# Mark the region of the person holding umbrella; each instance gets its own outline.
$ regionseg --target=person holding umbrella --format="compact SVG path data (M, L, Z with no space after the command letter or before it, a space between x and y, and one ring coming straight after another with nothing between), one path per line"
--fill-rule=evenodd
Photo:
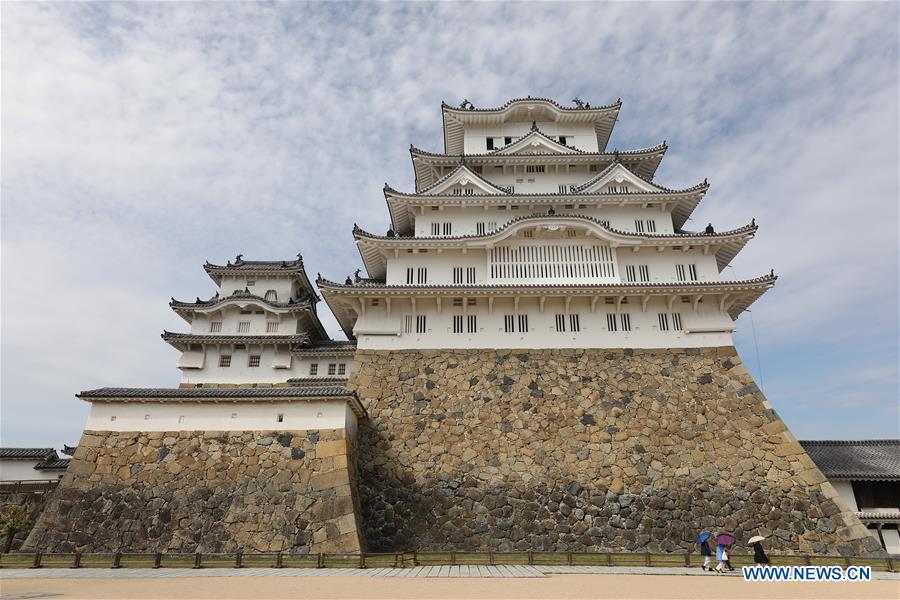
M710 532L704 530L695 541L700 545L700 552L704 559L702 567L703 571L711 570L711 559L712 553L708 541L711 536Z
M759 535L752 537L747 541L754 547L754 561L756 565L760 565L769 564L770 560L765 553L762 544L765 538Z
M737 540L733 535L727 533L723 533L716 536L715 541L717 542L716 555L718 562L717 566L715 570L721 573L727 567L728 570L733 570L730 564L727 548Z

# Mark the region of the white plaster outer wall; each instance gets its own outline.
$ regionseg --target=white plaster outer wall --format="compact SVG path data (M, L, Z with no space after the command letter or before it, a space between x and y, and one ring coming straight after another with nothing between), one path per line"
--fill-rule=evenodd
M658 206L643 208L636 206L615 207L611 206L594 206L574 204L570 205L550 199L542 199L530 207L521 200L511 196L505 209L477 207L446 207L436 211L426 208L423 214L416 214L414 218L415 237L435 237L432 232L432 225L436 223L440 224L442 233L444 223L450 222L452 229L451 236L476 235L478 231L478 223L484 223L487 234L492 230L489 223L495 223L497 230L518 217L546 214L551 206L558 213L587 216L595 219L608 221L611 228L629 232L636 232L636 219L644 222L646 233L646 221L652 221L655 225L655 233L664 234L674 233L672 218L670 213L661 211ZM470 195L467 199L477 202L477 197Z
M237 335L240 322L250 322L249 331L239 333L249 335L290 335L303 332L304 328L295 313L288 313L282 314L268 310L264 306L253 303L242 303L244 311L250 311L250 314L241 314L242 307L235 305L227 305L217 310L205 313L195 312L191 324L191 333L202 335L216 334L211 332L211 322L222 322L220 334L225 335ZM277 331L273 332L267 332L267 324L271 322L278 322Z
M670 310L665 300L656 298L649 300L644 313L639 297L630 297L628 303L617 306L600 299L591 312L591 299L573 297L566 312L565 299L549 290L542 313L537 298L521 298L517 311L512 298L496 298L491 313L486 297L475 297L476 306L452 306L452 298L443 298L440 313L433 298L417 298L415 314L409 299L393 298L390 316L382 300L378 306L367 306L365 314L359 317L354 329L360 349L419 349L512 348L521 349L570 348L682 348L733 346L732 332L735 327L730 317L719 310L715 296L697 304L696 314L689 297L677 297ZM453 333L453 315L476 315L477 329L475 333ZM426 330L425 334L405 332L404 316L413 314L426 316ZM673 323L672 313L681 315L682 330L660 331L658 313L667 313L670 327ZM505 332L504 315L516 315L514 333ZM528 315L528 332L519 332L517 315ZM556 314L566 315L565 331L556 331ZM632 331L622 331L621 313L629 314ZM578 314L579 332L571 332L569 315ZM618 331L609 331L607 314L616 315ZM465 317L462 326L468 326Z
M317 400L284 402L151 402L92 402L85 429L89 431L277 431L302 431L322 429L346 429L351 436L356 434L357 418L343 398L332 401ZM283 417L282 421L277 420L279 415Z
M234 276L223 276L220 287L222 295L230 295L237 291L244 292L245 288L255 295L266 298L266 293L271 290L277 292L275 301L284 303L290 298L295 298L301 289L298 281L293 277L280 277L256 275Z
M34 467L41 461L33 460L0 460L0 481L46 480L57 480L63 471L55 471L35 470Z
M353 355L319 356L315 358L295 355L291 356L290 368L272 368L276 350L273 346L262 347L259 367L249 367L249 355L260 353L259 347L247 349L232 350L230 346L206 346L202 369L182 368L183 375L180 383L187 384L215 383L232 384L259 383L283 383L292 378L322 378L345 377L351 372L353 364ZM219 357L229 353L231 357L231 367L219 367ZM329 376L329 368L331 364L335 364L335 373ZM316 375L311 375L312 364L318 365ZM343 363L345 372L340 374L340 367Z
M830 482L841 497L850 510L855 512L859 511L851 481L843 480L832 480Z
M504 137L512 137L513 141L531 132L532 121L526 121L512 121L501 124L481 125L467 125L464 136L464 153L469 154L482 154L490 152L487 148L487 137L500 138L499 143L495 143L495 149L504 146ZM539 121L535 123L542 134L557 140L559 135L566 136L566 145L575 147L586 152L599 152L597 137L593 124L583 123L557 123L553 121Z

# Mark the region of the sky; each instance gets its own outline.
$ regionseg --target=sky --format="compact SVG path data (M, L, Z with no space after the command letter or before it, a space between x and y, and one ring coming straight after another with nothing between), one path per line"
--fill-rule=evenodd
M687 227L729 229L756 220L761 229L722 276L741 279L776 271L779 283L737 321L736 347L770 401L799 439L900 438L898 240L900 74L897 3L350 3L2 3L2 56L0 162L0 445L54 447L77 442L89 408L73 394L102 386L177 386L177 352L158 337L162 330L187 331L189 327L167 307L170 298L211 297L216 287L201 268L205 260L222 263L240 253L248 259L287 259L302 251L308 271L338 281L362 265L351 234L353 223L377 233L390 225L381 186L413 190L409 145L442 151L440 103L469 99L478 107L493 107L523 96L551 97L566 105L577 95L595 105L624 101L609 148L632 149L667 141L669 148L655 179L669 188L688 187L708 177L711 188ZM320 312L332 337L344 337L323 302Z

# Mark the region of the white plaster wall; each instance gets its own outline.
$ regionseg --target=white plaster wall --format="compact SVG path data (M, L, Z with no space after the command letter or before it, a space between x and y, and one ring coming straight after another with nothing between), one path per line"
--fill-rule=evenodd
M267 334L267 322L279 322L278 331L269 335L292 335L304 330L298 326L298 320L295 316L287 314L281 315L273 313L255 304L247 305L243 310L250 311L250 314L242 314L240 306L234 305L224 306L219 310L208 313L195 313L191 325L191 333L201 335L238 335L239 322L250 321L250 330L241 334L248 335L258 335ZM217 333L210 332L211 322L222 322L221 331Z
M55 471L43 471L35 470L34 467L40 461L32 460L0 460L0 481L41 480L57 480L61 472Z
M237 290L243 292L245 288L255 295L265 297L267 290L276 290L278 302L285 302L296 293L298 286L292 277L279 277L247 275L238 277L228 276L223 277L220 287L222 295L231 295Z
M532 205L511 203L500 209L496 207L446 207L442 210L432 210L429 206L422 214L414 215L414 229L416 237L432 237L432 223L452 223L452 236L473 235L477 234L477 223L485 223L485 229L489 231L489 223L495 222L498 229L512 220L523 216L544 215L552 205L556 212L588 216L600 220L607 220L612 228L630 232L636 232L635 220L653 220L656 227L656 233L674 233L672 217L670 212L662 212L657 206L645 208L639 206L605 207L560 203L549 199Z
M282 383L292 378L310 377L310 366L314 363L319 365L316 377L339 377L338 365L345 364L345 372L348 376L353 366L353 356L327 356L312 358L292 355L289 369L277 369L272 367L275 356L274 347L266 347L262 349L259 367L248 367L249 355L259 353L259 349L232 350L230 346L215 347L207 345L204 367L200 369L182 368L182 384L216 383L243 384L250 383ZM231 367L219 367L219 357L224 354L232 354ZM335 375L328 375L328 364L335 364Z
M411 254L402 251L397 258L390 254L387 260L386 282L390 285L406 285L407 268L428 267L428 284L453 284L453 268L474 266L476 270L476 284L493 284L490 274L488 253L482 249L472 249L463 254L461 250L446 250L440 253L432 248L426 253L418 252ZM711 253L704 255L700 248L687 251L666 249L661 252L651 247L646 247L636 252L631 248L621 247L614 250L617 277L604 280L613 283L625 282L626 272L624 266L629 265L647 265L650 271L651 283L678 283L676 264L697 265L698 282L718 282L720 278L715 256ZM498 246L512 244L596 244L597 238L560 239L524 238L512 238L498 242ZM520 283L527 284L549 283L544 280L522 278ZM574 283L580 283L574 278L567 281Z
M369 307L359 318L354 329L360 349L395 349L414 348L429 349L452 348L648 348L729 346L733 344L731 332L735 326L727 314L719 311L718 303L712 297L698 304L695 314L692 304L676 300L670 311L662 299L652 299L643 312L638 298L630 298L629 303L620 305L619 311L630 314L632 328L631 332L607 330L607 313L616 313L616 306L607 304L601 298L592 313L588 298L572 298L567 314L579 314L580 332L567 331L556 332L555 314L566 314L565 298L549 293L542 313L538 299L522 299L516 312L512 298L495 299L492 313L485 298L476 298L477 306L453 307L451 297L444 298L440 313L433 299L418 299L415 314L409 300L394 299L389 315L385 306ZM453 315L477 314L477 333L452 333ZM504 332L504 316L510 314L528 314L529 332ZM660 312L681 314L683 331L660 331L658 316ZM404 316L413 314L426 316L427 330L424 334L404 332ZM686 333L691 328L714 329L701 333Z
M464 153L469 154L483 154L488 152L486 142L486 137L511 137L515 139L530 133L532 125L532 120L506 122L502 124L482 125L467 125L464 136ZM552 121L544 121L538 120L536 123L539 130L544 134L555 139L559 135L567 136L566 145L575 147L587 152L598 152L597 137L592 124L559 123ZM494 148L503 146L503 139L500 144Z
M855 512L859 510L851 482L843 480L834 480L830 482L846 504L850 510Z
M346 428L352 435L356 430L356 417L342 398L331 402L318 401L268 402L225 402L221 403L201 402L150 402L146 403L126 402L98 402L92 403L85 429L91 431L239 431L270 430L301 431L319 429L335 429ZM283 421L278 421L278 414L283 415Z

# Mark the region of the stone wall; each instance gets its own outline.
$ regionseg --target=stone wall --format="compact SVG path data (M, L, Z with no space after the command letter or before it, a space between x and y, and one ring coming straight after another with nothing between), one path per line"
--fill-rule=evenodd
M294 552L356 552L360 551L353 443L343 429L314 431L192 432L85 432L65 476L23 547L51 552L235 552L289 551Z
M53 492L42 491L38 492L6 493L0 494L0 512L8 505L17 505L21 506L30 524L26 529L16 531L13 536L13 540L10 547L11 551L16 551L22 546L30 531L40 516ZM8 542L6 530L1 530L0 535L0 552L5 550Z
M771 536L767 546L775 552L877 554L882 550L842 501L761 394L732 347L676 350L358 351L350 382L371 416L359 425L360 495L366 540L371 551L465 549L582 551L602 550L667 552L689 550L699 530L730 531L743 540L757 533Z

